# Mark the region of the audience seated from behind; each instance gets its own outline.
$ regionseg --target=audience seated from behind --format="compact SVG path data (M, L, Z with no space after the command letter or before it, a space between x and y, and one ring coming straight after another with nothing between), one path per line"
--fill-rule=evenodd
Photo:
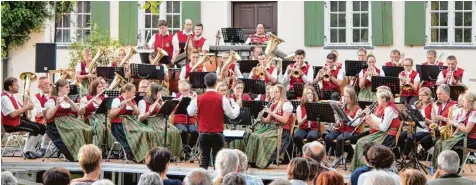
M427 180L424 173L414 169L408 169L406 170L400 174L401 181L401 185L425 185L427 184Z
M277 179L273 181L268 185L291 185L290 181L285 179Z
M71 175L69 171L63 167L55 167L48 170L43 174L42 179L43 185L69 185L71 180Z
M141 175L139 180L138 185L163 185L163 183L161 179L159 174L155 172L148 172Z
M213 181L213 185L219 185L222 183L224 176L228 174L228 173L237 172L238 170L239 161L238 156L234 150L230 149L223 149L218 152L215 162L215 167L218 175L217 176Z
M356 185L358 184L358 180L361 174L368 172L371 170L372 170L372 168L369 163L367 159L368 158L367 153L370 148L376 144L374 142L370 142L365 144L364 143L363 150L364 161L366 165L358 168L353 171L350 178L351 182L351 185Z
M212 178L209 173L205 170L201 168L196 168L198 169L193 170L186 175L183 181L183 185L210 185L214 182L212 182Z
M83 178L78 178L71 181L71 185L89 185L99 180L99 176L101 172L101 165L102 153L100 149L96 146L92 144L88 144L81 147L78 154L78 160L84 174Z
M395 184L399 184L400 182L400 178L398 175L391 171L391 168L395 160L395 157L393 152L388 147L381 145L376 145L371 147L367 153L367 155L365 158L366 161L368 161L370 166L374 168L374 170L377 170L382 171L386 173L388 177L390 177L394 180ZM360 175L358 179L358 185L362 185L369 174L370 176L369 172Z
M324 172L319 175L314 185L344 185L344 179L342 175L336 171L327 171L329 172Z
M364 181L363 180L362 185L400 185L400 182L396 182L394 178L391 176L389 176L387 171L379 170L375 170L373 171L372 171L365 173L366 177ZM360 183L360 177L359 179L359 185Z
M17 185L17 180L14 176L10 171L3 171L5 172L1 172L1 185Z
M325 164L324 166L323 161L326 156L326 150L324 145L317 141L313 141L313 142L305 144L303 147L303 158L311 158L315 160L320 164L320 168L324 168L328 170L334 170L336 169L328 168Z
M308 180L310 171L308 162L303 158L298 157L293 159L292 159L288 166L287 170L288 178L290 181L292 185L306 185Z
M168 170L170 164L171 154L166 148L162 147L155 147L157 148L152 148L148 153L145 159L145 162L148 168L153 172L159 173L164 185L183 185L181 184L183 183L178 180L170 179L169 180L166 174L167 174Z
M107 179L102 179L104 180L100 180L93 183L92 185L114 185L114 184L111 180Z
M435 175L435 179L429 181L427 185L446 185L450 184L455 185L471 185L473 184L472 180L466 177L461 177L458 173L460 161L459 157L457 153L457 152L450 150L445 150L440 153L437 159L438 170L436 171Z
M264 185L262 180L258 177L257 176L247 175L246 172L248 166L248 162L246 154L241 151L242 150L235 149L234 150L238 157L239 161L238 172L242 174L246 181L246 185Z
M246 181L244 177L241 173L234 172L232 173L228 173L228 174L224 176L223 180L222 185L247 185Z
M327 171L330 171L324 168L320 168L320 164L318 162L311 158L307 158L304 160L306 160L309 166L309 176L308 181L307 179L308 184L314 184L314 180L316 180L320 173Z

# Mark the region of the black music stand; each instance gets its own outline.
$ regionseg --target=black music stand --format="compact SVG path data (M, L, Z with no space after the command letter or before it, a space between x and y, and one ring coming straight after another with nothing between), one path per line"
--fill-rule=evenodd
M450 96L452 100L458 100L459 95L465 92L466 90L464 86L457 86L452 85L448 86L450 87Z
M233 44L238 43L244 43L245 41L243 37L243 32L242 28L221 28L221 32L223 37L224 43L229 43Z
M345 112L341 106L340 102L331 100L328 101L332 108L334 112L340 119L344 124L346 124L351 121L347 116L345 113Z
M404 69L404 67L396 66L383 66L382 69L387 77L399 77L400 71L401 73Z
M407 124L407 126L413 126L413 130L417 131L417 127L423 128L424 127L420 124L426 124L425 119L418 109L415 105L407 105L409 106L401 105L397 105L398 108L401 112L400 120L407 122L412 122L415 124L411 125ZM427 171L425 170L429 167L427 167L418 160L418 158L417 153L418 155L417 145L415 141L414 144L412 148L410 160L407 162L404 160L402 160L401 169L398 170L400 170L407 169L409 165L413 164L413 168L416 169L422 169L427 175ZM412 133L408 133L409 136ZM416 138L411 138L414 139Z
M79 94L78 87L77 85L70 85L70 93L68 94Z
M302 95L304 87L305 84L299 83L295 84L294 84L293 88L294 94L295 92L296 97L302 97Z
M259 80L243 78L240 78L240 80L242 80L244 84L244 93L261 94L266 94L266 86L264 80Z
M136 92L136 94L134 98L135 101L138 102L143 99L146 94L146 92Z
M231 125L233 129L231 130L236 130L236 126L239 125L250 126L252 125L251 114L249 109L245 107L241 107L240 110L239 116L233 119L230 119L228 116L224 115L224 124ZM231 140L239 139L242 139L242 137L240 138L235 138Z
M240 71L243 73L251 73L252 69L253 68L257 66L259 62L258 60L239 60L238 62L237 60L239 67Z
M448 67L446 66L427 65L423 65L417 64L416 67L417 71L419 74L422 81L431 81L436 82L437 79L440 72Z
M141 61L142 64L150 64L149 55L155 51L153 50L142 50L138 52L140 53L139 54Z
M206 86L204 82L204 76L210 72L190 72L190 83L192 88L206 88Z
M370 101L358 101L358 104L359 106L362 110L366 108L372 104L374 102Z
M281 71L283 75L286 71L288 66L295 63L295 61L291 60L283 60L282 63L282 67Z
M371 80L372 84L372 92L376 92L377 91L377 87L384 86L385 86L389 87L394 95L400 93L400 79L397 77L386 77L376 76L372 76Z
M305 103L305 106L307 114L308 120L313 121L325 122L330 123L335 123L335 119L333 110L330 104L328 103L321 103L314 102L310 103Z
M297 108L300 104L300 100L290 100L291 104L292 102L293 108L293 113L296 113L297 109Z
M164 101L176 99L176 97L172 96L162 96L162 100Z
M359 73L364 69L368 68L367 62L366 61L350 60L345 60L345 68L346 76L353 76L358 77Z
M160 80L164 80L165 74L164 67L160 65L155 66L157 65L139 64L133 64L135 63L131 64L131 75L133 78L148 79Z
M314 71L313 78L314 79L315 79L318 73L324 66L312 66Z
M101 148L106 152L103 152L103 156L104 154L107 158L108 149L109 151L108 144L108 127L107 123L109 110L111 109L111 105L113 100L115 97L108 97L104 99L95 112L95 114L104 114L106 119L105 118L105 122L103 123L105 126L105 131L104 131L102 147ZM96 124L96 123L95 122L93 128L97 129ZM97 135L96 132L97 132L95 129L95 136Z
M166 148L168 148L167 140L168 122L169 115L172 113L175 108L179 103L179 100L167 100L169 101L165 101L159 111L156 115L158 117L163 116L165 120L165 127L164 146Z
M121 93L119 92L121 91L115 90L106 90L104 94L108 96L106 97L111 97L116 98L114 97L119 97Z
M265 101L253 100L249 101L243 100L242 103L242 107L247 108L251 111L250 112L251 117L256 118L264 107L269 103Z
M97 76L102 77L106 80L111 80L115 77L115 73L117 73L123 77L125 77L125 74L124 67L97 67L96 72L97 70Z

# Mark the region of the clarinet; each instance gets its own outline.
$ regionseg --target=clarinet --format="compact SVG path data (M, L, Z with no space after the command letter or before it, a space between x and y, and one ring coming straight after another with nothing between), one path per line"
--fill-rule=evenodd
M356 120L365 116L368 114L372 114L372 113L375 109L377 106L377 101L375 101L369 106L369 108L370 106L369 111L368 113L363 112L354 118L354 120L353 120L349 123L348 124L348 125L352 125L352 123L356 121ZM354 134L363 122L364 121L360 120L360 123L356 126L354 130L351 134L352 135Z
M262 110L258 115L254 121L253 125L251 126L251 130L254 130L255 127L257 122L260 121L261 117L263 116L265 112ZM265 108L270 108L270 107L273 103L274 101L272 100L268 102L269 103L265 105Z

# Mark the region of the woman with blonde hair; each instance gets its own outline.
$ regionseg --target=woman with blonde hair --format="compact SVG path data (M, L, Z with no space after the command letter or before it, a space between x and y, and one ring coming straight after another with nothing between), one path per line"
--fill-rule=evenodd
M83 171L84 175L82 178L78 178L71 181L71 185L76 185L74 184L83 185L89 185L99 180L99 178L101 171L101 166L102 152L97 146L90 144L81 147L79 151L78 156L79 163Z
M378 76L385 76L384 71L376 67L376 57L372 55L368 55L370 56L367 56L367 60L368 68L362 70L359 74L359 83L360 91L358 95L358 99L361 101L372 101L376 99L376 93L372 91L372 86L371 77L375 75Z
M408 169L406 170L400 174L400 177L401 185L425 185L427 184L427 180L424 173L421 172L417 170L413 169Z
M111 67L124 67L128 65L120 66L119 65L123 59L126 55L126 51L124 47L122 47L118 48L115 52L115 57L109 65Z
M171 116L171 122L174 124L180 135L182 144L184 146L188 145L189 147L193 148L197 142L199 135L195 117L184 114L175 114L175 111ZM179 92L176 96L176 98L181 99L187 97L192 99L198 96L196 93L191 91L191 87L187 80L180 80L178 86ZM188 156L185 157L193 156L190 153L193 151L185 151ZM190 139L187 138L190 133ZM189 150L187 147L185 150Z
M263 111L268 115L263 115L259 120L266 125L251 134L247 143L246 149L246 153L250 162L261 168L266 168L274 160L281 155L288 146L290 141L290 129L294 124L295 118L292 117L293 107L286 97L286 89L283 85L279 84L274 86L273 91L274 97L270 108L264 108Z
M303 90L302 97L300 101L300 105L296 109L296 113L298 128L294 134L293 140L297 148L302 148L304 144L303 141L304 138L307 138L307 142L311 142L317 140L320 136L319 127L320 129L320 123L316 121L311 121L307 119L307 112L305 106L306 103L318 102L319 100L317 93L313 86L305 86Z

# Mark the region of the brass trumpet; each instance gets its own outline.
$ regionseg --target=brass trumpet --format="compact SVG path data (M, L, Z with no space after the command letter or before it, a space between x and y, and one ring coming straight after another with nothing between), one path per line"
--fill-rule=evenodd
M367 70L368 75L367 79L370 80L371 80L372 75L373 76L377 76L379 75L374 67L369 67Z
M318 73L318 75L322 80L323 78L323 81L329 82L330 80L330 76L327 72L327 67L324 67L320 69Z
M264 78L265 76L265 70L264 66L261 66L261 64L258 64L255 68L255 75L259 76L260 78Z
M401 82L402 90L407 91L411 90L412 88L411 80L409 76L410 74L409 72L405 71L404 72L404 76L402 76Z

